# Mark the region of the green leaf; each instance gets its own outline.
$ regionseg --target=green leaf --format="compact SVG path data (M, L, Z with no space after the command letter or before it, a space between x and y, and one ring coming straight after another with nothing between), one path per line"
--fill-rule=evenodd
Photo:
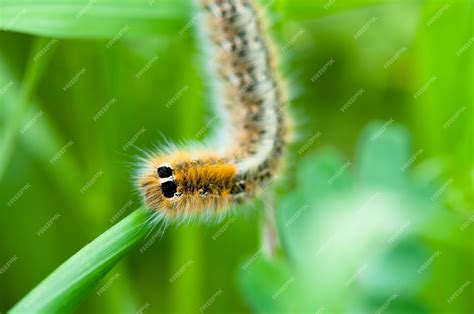
M421 284L426 278L430 271L429 267L420 268L432 255L434 259L438 257L439 252L431 253L413 237L408 237L394 244L393 248L379 255L375 256L366 272L363 273L358 280L358 284L366 294L377 295L382 298L388 296L395 291L401 292L405 296L415 296L419 291Z
M410 167L403 171L399 168L410 159L410 139L407 129L397 126L373 123L363 131L355 164L344 168L344 158L329 150L308 157L301 164L297 177L296 192L287 194L279 201L277 209L277 225L287 259L281 268L287 272L294 273L299 283L294 285L298 308L313 311L324 309L334 312L352 312L356 309L370 309L375 312L396 292L399 304L395 304L387 312L395 312L401 309L411 312L418 310L425 311L418 298L428 276L433 272L429 267L420 274L416 270L426 262L431 254L423 240L430 232L426 223L439 215L438 202L431 201L427 204L426 193L413 193L412 188L416 186L409 175ZM269 282L267 270L263 267L245 275L254 277L242 289L256 311L288 312L293 303L279 305L272 302L265 302L258 299L268 300L262 292L264 283ZM351 172L359 173L359 180L350 180ZM451 216L445 219L446 223L453 223ZM281 276L281 271L271 275L275 277Z
M147 223L149 212L143 209L138 209L101 235L74 255L60 266L11 309L11 313L23 313L27 312L36 313L69 312L76 308L94 288L97 284L107 273L127 252L150 232L151 224Z
M363 313L375 313L382 312L388 314L426 314L431 313L422 302L406 296L401 291L395 292L382 296L362 296L350 301L346 309L346 313L356 314Z
M405 165L408 165L410 157L410 138L406 129L390 126L388 121L386 124L378 123L371 124L363 133L359 146L357 160L358 179L361 185L372 186L386 187L398 189L406 187Z
M295 312L296 302L298 298L296 293L297 279L288 269L284 263L274 262L267 259L262 252L257 252L258 255L254 261L252 256L248 260L239 271L239 284L243 292L245 298L252 308L255 313L260 313Z
M299 193L303 196L313 196L318 199L324 198L328 196L332 193L340 192L346 189L350 186L350 176L347 174L351 171L346 171L351 167L352 163L349 159L344 159L339 152L331 149L324 149L316 155L312 155L304 159L300 165L305 171L299 172L297 176L299 187L297 191Z
M332 149L324 149L318 153L310 155L303 160L300 165L300 170L297 174L297 186L291 197L285 197L280 200L278 205L279 209L276 214L278 227L281 237L282 244L290 255L298 256L298 252L292 251L302 247L291 243L301 241L302 232L307 228L309 221L317 220L321 209L318 205L324 200L330 199L336 195L340 195L351 188L350 170L351 162L345 159L336 151Z
M32 34L62 38L111 38L115 36L130 35L163 35L173 33L178 34L179 29L185 25L192 11L192 2L180 0L152 0L146 1L124 0L115 1L107 0L92 1L88 0L47 0L33 1L24 0L14 1L0 0L0 28L8 30Z

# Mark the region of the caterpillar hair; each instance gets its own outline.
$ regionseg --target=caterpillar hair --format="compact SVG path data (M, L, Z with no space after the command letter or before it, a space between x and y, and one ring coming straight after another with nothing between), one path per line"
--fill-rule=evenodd
M261 12L252 0L200 0L200 6L204 13L203 25L209 41L213 47L211 56L216 67L217 95L217 107L228 120L225 144L215 150L169 148L166 152L150 155L143 160L137 183L146 205L157 213L157 217L167 222L224 217L231 206L258 197L278 173L287 139L287 115L284 109L286 101L282 79L278 75L276 58L272 43L267 34L267 28Z

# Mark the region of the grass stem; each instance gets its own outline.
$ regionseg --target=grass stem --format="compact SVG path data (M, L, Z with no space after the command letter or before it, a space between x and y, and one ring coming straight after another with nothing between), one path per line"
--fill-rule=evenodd
M149 233L151 225L146 222L150 213L142 208L136 210L79 251L60 266L12 308L11 313L23 313L27 312L38 313L69 312L75 309L89 294L114 265L129 251ZM108 287L105 283L103 287Z

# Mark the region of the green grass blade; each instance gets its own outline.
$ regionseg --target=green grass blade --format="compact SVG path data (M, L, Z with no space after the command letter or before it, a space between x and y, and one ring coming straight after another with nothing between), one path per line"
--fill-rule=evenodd
M40 313L67 312L71 311L82 302L87 295L92 291L97 284L107 273L131 248L145 237L151 231L151 224L145 223L150 213L143 209L138 209L101 235L70 258L37 286L12 309L10 313Z
M0 28L2 29L32 34L62 38L111 38L115 36L120 37L124 35L155 35L175 33L185 25L192 12L192 2L183 0L165 0L147 1L123 0L115 1L99 0L95 1L83 0L70 1L58 0L42 0L33 2L26 0L11 1L5 0L0 0Z
M10 110L11 114L5 124L4 135L0 142L0 159L3 161L0 164L0 179L2 179L5 170L7 166L12 153L17 135L20 128L22 119L24 118L28 108L29 102L33 95L44 70L49 63L52 53L45 56L43 58L35 59L35 55L42 49L47 42L47 40L43 38L39 38L34 41L27 66L26 70L16 102L12 103L14 109Z
M94 1L86 0L40 0L36 1L24 0L0 0L0 29L8 30L43 36L49 36L61 38L118 38L122 36L144 35L163 36L169 37L177 34L182 29L194 23L193 18L194 12L192 0L149 0L145 1L125 0L98 0ZM397 2L401 2L404 0L371 0L337 1L278 0L274 1L262 1L263 5L278 15L282 14L290 20L300 20L315 19L349 9Z
M59 189L73 201L75 201L75 196L74 191L79 190L82 184L79 179L79 166L74 158L70 155L66 155L62 156L62 163L58 163L56 167L51 167L50 159L62 148L65 140L48 115L44 115L45 107L43 103L40 103L36 100L29 100L23 104L28 110L21 118L23 121L23 128L41 112L44 113L40 116L44 123L34 123L26 129L22 129L18 135L18 145L27 150L31 157L48 169L57 179ZM9 89L7 95L0 97L0 109L4 111L0 117L4 121L0 121L0 129L2 129L4 124L11 125L14 116L18 110L18 99L20 99L21 87L14 84ZM0 86L7 86L9 81L15 82L20 80L13 66L7 62L1 50L0 53ZM7 166L7 157L3 157L2 164L0 164L0 180L2 177L1 173ZM10 142L10 146L14 145L14 142ZM64 173L69 173L65 177Z

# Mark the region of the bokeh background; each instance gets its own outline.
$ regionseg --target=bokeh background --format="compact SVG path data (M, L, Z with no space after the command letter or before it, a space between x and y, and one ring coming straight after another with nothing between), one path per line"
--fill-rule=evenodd
M474 311L473 121L474 51L473 1L275 0L261 3L270 15L271 32L277 42L284 76L288 81L293 97L287 105L295 120L295 138L276 195L277 225L281 246L271 258L261 250L264 202L258 202L242 209L242 213L217 225L182 225L169 228L162 238L151 236L111 271L76 312L83 313L222 313L226 312L399 313L470 313ZM218 123L210 104L208 72L197 30L199 19L191 0L107 1L64 0L0 1L0 312L5 312L62 262L141 204L131 179L136 155L165 141L203 141Z

